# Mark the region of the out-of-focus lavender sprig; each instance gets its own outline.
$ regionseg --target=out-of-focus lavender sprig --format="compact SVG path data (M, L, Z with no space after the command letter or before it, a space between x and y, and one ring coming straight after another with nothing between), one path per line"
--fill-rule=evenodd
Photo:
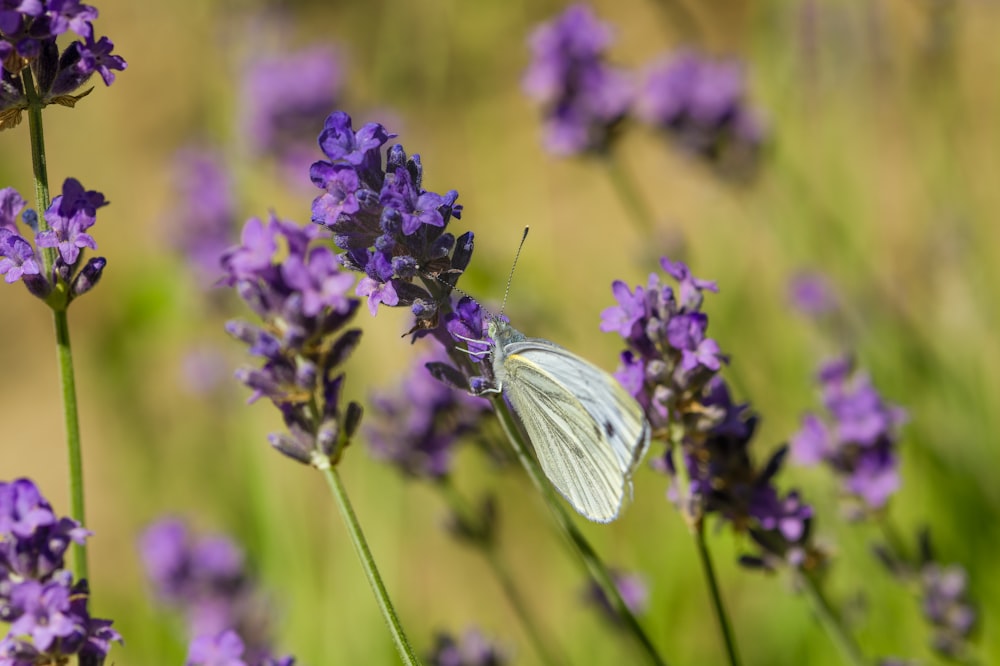
M58 104L71 107L91 90L74 95L96 72L108 86L115 80L115 71L123 71L127 65L124 59L112 53L113 44L106 36L95 40L92 22L98 17L98 9L74 0L29 0L24 2L5 2L0 12L0 130L11 128L19 124L22 113L35 98L43 105ZM60 52L56 39L69 31L82 38L71 42ZM26 90L21 74L28 67L32 75L28 80L34 90Z
M77 655L82 663L102 663L110 648L111 642L122 642L121 636L111 627L111 621L92 618L89 613L89 590L87 580L74 581L71 573L65 569L64 557L71 544L82 544L92 534L73 519L56 516L51 506L31 480L23 478L10 482L0 482L0 621L9 625L6 635L0 642L0 663L15 666L48 663L66 663L69 656Z
M427 661L430 666L500 666L510 662L509 658L502 649L489 641L478 629L470 628L458 639L447 633L439 633L435 639L435 646L428 656Z
M637 573L612 570L611 574L615 584L624 602L635 615L640 615L644 613L648 606L649 593L648 584L643 576ZM583 593L584 601L596 608L609 623L618 628L622 628L622 620L621 616L611 603L602 587L594 581L590 581Z
M330 109L336 108L343 84L343 73L337 54L327 46L316 46L290 53L286 52L256 57L247 63L243 75L240 127L253 155L277 159L290 183L301 184L306 182L302 176L316 159L315 127L320 126Z
M818 373L823 403L827 413L826 420L813 413L807 413L802 419L802 427L791 439L793 458L801 464L810 465L823 462L836 474L849 501L847 508L851 517L860 518L882 509L900 486L897 446L899 428L907 421L904 409L885 401L873 386L867 374L855 371L853 360L849 358L838 358L824 364Z
M221 535L195 535L181 519L164 518L147 527L139 541L140 554L148 577L158 599L167 606L181 613L186 621L190 646L187 662L190 666L213 666L221 663L251 666L289 665L295 662L290 657L278 658L273 657L271 605L248 570L243 551L230 539Z
M750 177L755 171L765 137L764 124L759 113L748 104L743 65L737 61L712 58L688 48L662 57L648 67L636 99L636 116L652 126L663 131L683 149L701 158L724 174L739 177Z
M242 231L242 244L226 252L223 258L226 280L262 321L259 325L235 319L227 323L227 332L247 345L251 354L264 360L262 367L241 367L236 377L254 391L250 401L266 396L280 409L289 432L270 435L271 444L285 455L308 465L336 464L359 423L362 407L352 402L341 410L340 395L344 376L339 368L361 338L358 329L343 330L356 312L360 301L347 295L355 279L341 267L335 254L327 247L312 243L320 229L314 226L301 227L273 216L266 223L256 218L249 220Z
M200 284L206 289L216 284L222 276L220 261L223 252L231 246L233 237L238 227L238 206L232 180L220 151L200 143L182 147L174 156L174 204L167 220L170 243L184 258Z
M440 480L451 472L455 446L466 436L477 432L490 412L489 401L452 387L438 380L428 369L428 364L438 364L449 360L442 348L436 344L430 352L420 357L393 394L377 394L372 396L373 415L366 430L372 452L376 457L392 464L408 477Z
M446 230L452 217L460 218L462 207L455 203L459 194L453 190L442 195L423 189L423 170L419 155L408 156L400 144L389 147L383 166L382 147L394 136L379 123L368 123L355 132L349 114L338 111L328 117L319 138L320 147L328 159L314 163L310 172L313 184L325 191L312 202L312 221L329 229L333 234L335 244L344 251L341 259L347 267L365 273L357 287L357 295L367 298L369 309L374 316L379 305L409 307L417 319L417 329L434 327L440 305L449 290L444 287L455 283L472 258L473 236L470 231L457 238ZM413 282L416 277L430 276L431 280L422 287Z
M820 272L802 270L792 276L788 284L788 300L791 306L804 315L817 319L833 313L838 309L838 294L828 278Z
M522 85L525 93L542 105L544 120L544 144L552 154L566 156L607 152L614 138L616 128L627 113L633 97L633 86L628 73L607 63L605 52L612 41L612 28L598 20L591 9L582 3L569 7L558 17L535 28L529 39L534 58L523 76Z
M30 293L45 301L56 310L64 310L71 301L89 291L97 284L106 265L106 258L94 256L84 263L84 248L97 249L96 241L88 231L96 223L96 210L108 204L102 193L87 190L75 179L69 178L64 181L62 193L54 198L43 215L48 227L42 230L36 211L26 208L26 202L14 188L0 189L0 274L4 275L7 283L22 281ZM45 262L42 253L46 248L54 250L54 261L50 275L44 273ZM34 235L34 245L22 235L17 223L18 214Z
M945 659L975 663L972 640L978 623L977 607L971 598L968 575L964 567L958 564L943 565L937 558L931 543L929 530L923 528L917 536L917 558L907 557L897 539L891 539L888 546L879 545L874 549L877 557L897 580L916 589L924 616L932 630L930 646Z
M747 563L774 565L776 560L811 569L822 561L809 539L812 510L794 491L782 495L773 483L787 450L781 448L762 466L755 465L749 450L758 420L746 404L735 404L719 371L728 360L715 340L707 337L708 317L701 309L705 292L717 292L717 283L695 278L685 264L662 258L660 267L677 282L677 289L663 284L660 276L652 273L645 288L640 285L631 290L624 282L616 281L611 288L619 304L603 311L601 330L621 334L628 345L616 378L643 406L657 438L668 444L667 451L652 464L673 478L670 496L693 527L699 527L707 514L715 513L731 523L737 531L748 531L763 549L763 556Z

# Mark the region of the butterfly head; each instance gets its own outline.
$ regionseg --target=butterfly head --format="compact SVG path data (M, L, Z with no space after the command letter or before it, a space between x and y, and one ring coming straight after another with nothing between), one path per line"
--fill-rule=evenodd
M495 347L502 348L510 344L518 341L524 339L524 335L512 327L508 321L501 316L491 316L488 321L487 326L487 335Z

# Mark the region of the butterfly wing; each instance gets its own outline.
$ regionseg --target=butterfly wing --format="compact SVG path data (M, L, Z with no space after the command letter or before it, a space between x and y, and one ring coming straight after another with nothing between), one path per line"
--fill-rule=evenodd
M509 345L504 350L504 393L523 423L543 470L556 488L582 515L595 522L609 522L617 517L622 505L626 489L631 487L630 475L649 444L649 427L639 406L609 374L559 346L544 340L531 339Z

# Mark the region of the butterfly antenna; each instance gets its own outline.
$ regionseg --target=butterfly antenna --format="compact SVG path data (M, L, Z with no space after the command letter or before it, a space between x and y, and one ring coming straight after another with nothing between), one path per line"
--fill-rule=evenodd
M503 314L510 289L513 276L521 250L523 246L529 231L529 227L527 225L524 229L522 237L517 250L515 256L508 278L502 303L500 310L500 314Z

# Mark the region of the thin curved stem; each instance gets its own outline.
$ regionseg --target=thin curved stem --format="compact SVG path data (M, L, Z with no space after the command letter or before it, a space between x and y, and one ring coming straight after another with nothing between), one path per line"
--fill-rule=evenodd
M709 589L714 610L726 648L729 664L733 666L739 666L741 662L737 651L736 644L730 621L723 602L711 558L704 535L704 522L702 521L693 531L693 533L699 556Z
M558 528L567 538L581 559L588 573L601 587L614 608L650 663L659 666L666 666L666 662L659 654L655 646L623 599L608 570L581 532L577 529L547 482L539 465L527 450L527 445L513 416L502 398L492 395L490 400L503 428L532 481L544 497Z
M800 575L800 580L809 597L818 618L824 629L838 649L844 662L853 666L865 666L869 663L852 637L844 627L838 615L834 610L815 577L808 574Z
M420 664L410 645L383 583L379 572L345 488L335 468L328 465L321 469L333 494L367 578L403 664L408 666Z

